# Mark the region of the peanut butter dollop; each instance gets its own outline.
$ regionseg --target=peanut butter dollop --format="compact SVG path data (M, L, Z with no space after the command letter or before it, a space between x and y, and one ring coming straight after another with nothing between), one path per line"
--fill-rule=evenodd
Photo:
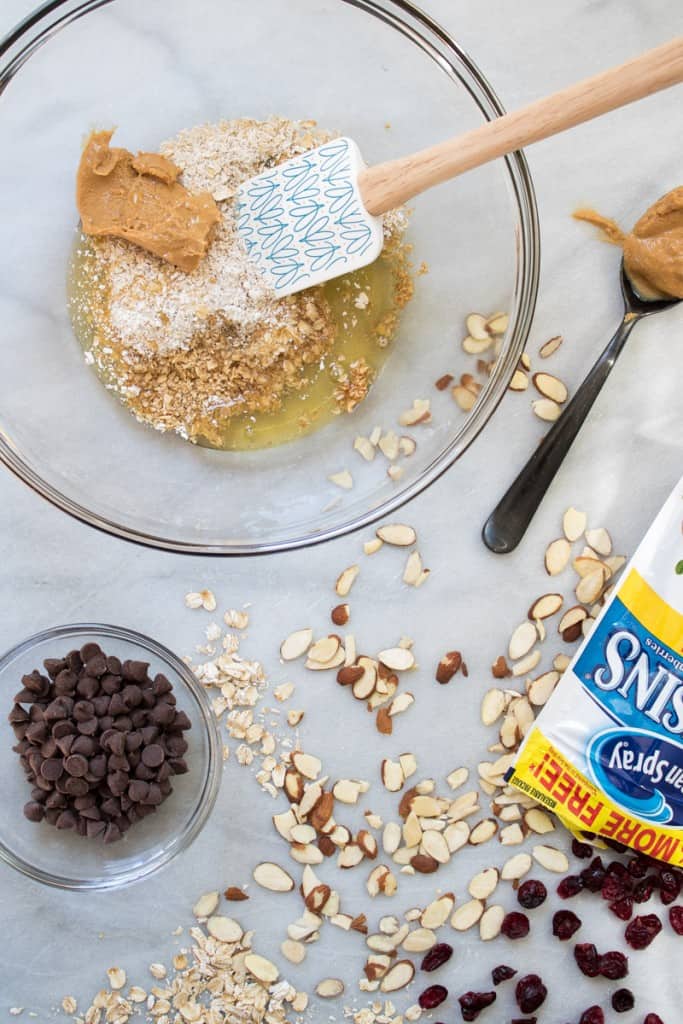
M77 173L76 201L85 234L97 236L113 236L133 243L186 272L195 270L208 249L213 228L220 218L217 205L209 193L192 194L177 181L180 170L173 162L159 154L142 152L135 156L124 148L110 148L111 130L91 133L85 145Z
M616 222L590 209L580 209L573 214L576 219L587 221L599 227L605 240L623 248L625 270L637 292L645 299L683 298L683 186L670 191L649 208L637 222L630 233L623 232Z

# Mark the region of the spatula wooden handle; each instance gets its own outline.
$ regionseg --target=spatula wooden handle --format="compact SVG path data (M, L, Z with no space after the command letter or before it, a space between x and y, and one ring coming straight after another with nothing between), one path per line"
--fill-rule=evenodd
M359 177L360 189L367 211L376 216L398 206L431 187L493 160L683 81L683 35L623 64L568 87L519 110L508 113L460 136L445 141L411 155L368 168Z

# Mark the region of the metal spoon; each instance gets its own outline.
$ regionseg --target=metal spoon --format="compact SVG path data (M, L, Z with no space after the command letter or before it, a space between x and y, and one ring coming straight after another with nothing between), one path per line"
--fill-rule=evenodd
M484 525L482 536L487 548L496 553L508 553L516 548L526 531L546 492L583 424L635 325L643 318L676 305L680 299L647 300L638 295L626 273L622 262L620 280L624 306L624 315L616 332L572 398L500 501Z

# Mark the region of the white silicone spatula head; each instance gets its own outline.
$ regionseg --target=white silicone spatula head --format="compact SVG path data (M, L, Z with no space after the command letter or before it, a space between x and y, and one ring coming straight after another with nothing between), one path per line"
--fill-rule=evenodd
M358 187L359 173L366 168L358 148L350 138L338 138L264 172L244 183L238 191L237 206L238 227L249 254L270 286L280 295L287 295L366 266L379 256L383 245L382 218L368 214Z
M383 238L381 215L431 187L506 154L683 81L683 37L679 37L620 66L597 75L455 138L402 158L367 168L354 141L340 137L244 182L237 195L238 227L249 253L277 294L283 296L319 284L369 264L381 253Z

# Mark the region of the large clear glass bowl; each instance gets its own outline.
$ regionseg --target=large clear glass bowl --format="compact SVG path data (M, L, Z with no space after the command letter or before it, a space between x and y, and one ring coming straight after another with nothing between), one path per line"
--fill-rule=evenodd
M86 891L112 889L146 878L169 862L195 839L211 814L219 788L222 769L222 748L215 719L205 692L187 666L167 648L142 634L118 626L86 623L54 627L33 636L11 648L0 660L0 858L32 879L64 889ZM13 746L17 742L8 720L15 693L21 689L21 677L37 669L43 672L43 659L59 657L90 642L98 643L107 655L149 662L152 675L162 671L171 682L179 710L185 711L192 725L185 735L189 746L186 756L189 772L173 777L173 791L155 813L135 823L119 842L107 844L41 823L30 822L23 816L23 806L30 798L30 787Z
M150 149L185 126L238 116L308 118L356 138L368 163L410 152L499 116L503 107L479 69L441 27L403 0L56 0L40 7L0 44L0 324L0 458L37 492L82 521L128 539L171 550L212 554L249 554L300 547L340 535L386 516L446 471L481 432L504 393L527 337L537 291L539 244L534 193L523 154L515 154L429 192L415 201L410 233L416 264L425 261L430 271L420 278L391 353L367 400L356 411L295 442L267 450L233 453L202 449L138 424L86 367L67 314L65 276L75 228L74 176L84 135L94 127L119 125L122 144ZM460 346L466 314L507 310L510 322L500 357L473 411L465 416L447 392L436 393L433 382L448 370L466 371ZM367 465L352 448L354 438L379 426L396 429L398 415L417 398L432 398L433 421L412 431L419 444L398 483L388 478L383 458ZM354 489L341 492L327 477L345 467L352 469Z

